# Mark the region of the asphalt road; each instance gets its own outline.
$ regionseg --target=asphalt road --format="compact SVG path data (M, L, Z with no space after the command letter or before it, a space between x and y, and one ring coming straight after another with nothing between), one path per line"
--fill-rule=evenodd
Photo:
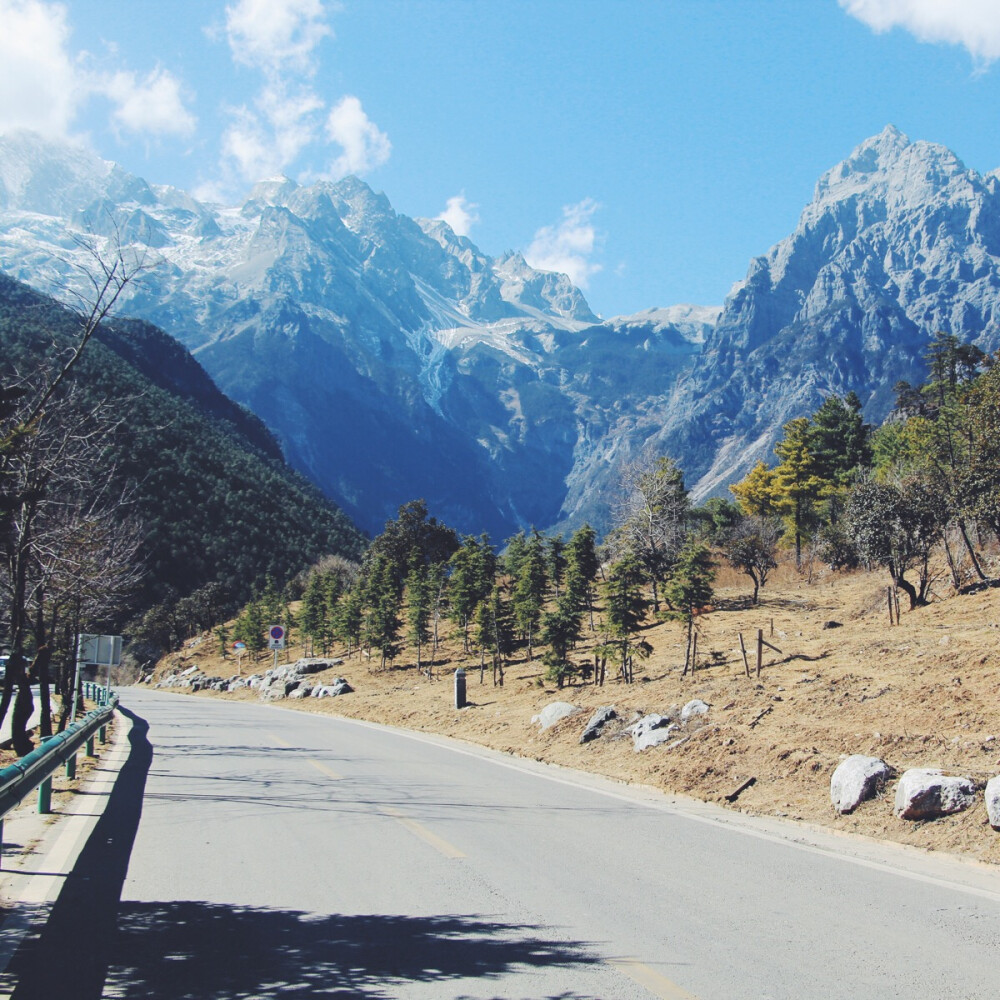
M996 998L1000 880L971 871L965 885L952 884L947 871L902 854L843 856L850 848L786 840L778 826L731 820L709 808L678 807L653 794L395 731L279 709L126 689L121 702L133 715L130 753L106 808L39 936L21 946L10 967L16 998L272 998L371 997L416 1000L731 998Z

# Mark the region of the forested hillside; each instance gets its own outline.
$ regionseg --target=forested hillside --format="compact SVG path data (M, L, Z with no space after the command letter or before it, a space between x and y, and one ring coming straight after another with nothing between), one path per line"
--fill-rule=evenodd
M269 577L281 583L318 557L331 553L357 559L365 544L357 528L310 484L286 466L272 437L257 419L222 395L187 351L157 328L132 321L114 321L98 329L61 394L82 422L99 405L113 415L115 426L103 456L112 491L130 495L124 514L138 518L143 535L139 554L143 570L139 586L103 625L119 627L131 619L133 630L165 645L175 638L179 620L207 625L243 601ZM79 316L16 281L0 276L0 351L3 383L12 384L63 357L79 336Z

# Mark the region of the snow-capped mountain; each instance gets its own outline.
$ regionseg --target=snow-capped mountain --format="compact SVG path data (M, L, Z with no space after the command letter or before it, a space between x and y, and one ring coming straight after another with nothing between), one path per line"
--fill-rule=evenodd
M524 524L549 525L585 508L591 472L579 477L577 511L565 510L568 480L592 462L609 429L603 392L617 422L634 392L629 367L641 368L644 391L661 391L698 349L705 321L699 312L657 313L602 326L567 276L532 269L517 252L491 259L441 221L415 220L396 214L386 198L355 178L303 187L283 177L263 182L236 208L203 204L175 189L152 186L79 149L20 134L0 138L0 268L56 296L85 288L79 234L140 244L151 267L130 289L121 309L158 324L188 346L225 392L257 413L277 435L289 458L369 530L377 530L401 502L422 495L438 515L464 529L506 534Z
M948 330L991 349L1000 345L1000 175L978 176L941 145L912 141L890 126L823 176L794 233L752 263L721 309L680 305L600 322L566 276L534 270L516 252L492 259L440 221L414 220L396 213L386 198L355 178L301 187L285 178L264 181L236 208L200 203L180 190L150 185L83 151L24 134L0 137L0 269L59 297L80 284L81 253L73 232L139 242L156 265L135 284L123 309L159 324L189 347L224 391L257 413L278 437L288 457L367 528L376 531L401 502L424 496L435 513L461 529L503 536L519 526L590 522L603 527L622 461L663 453L677 458L697 498L722 491L760 458L768 458L785 420L814 411L828 392L857 391L871 421L885 417L896 380L922 377L922 354L934 330Z

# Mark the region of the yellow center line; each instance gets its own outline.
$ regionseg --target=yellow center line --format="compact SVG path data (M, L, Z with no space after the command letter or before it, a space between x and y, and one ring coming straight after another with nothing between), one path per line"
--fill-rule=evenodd
M307 763L325 775L333 780L343 780L344 776L334 770L322 762L307 758L306 763ZM290 748L293 744L274 734L268 734L268 738L273 742L283 747Z
M610 964L661 1000L698 1000L694 995L686 991L653 969L633 958L621 958L608 961Z
M328 777L334 780L343 780L343 776L325 764L315 760L310 759L306 762Z
M382 814L394 819L414 834L448 858L457 859L467 857L464 853L442 838L438 836L418 822L405 816L398 810L393 807L387 806L381 808Z

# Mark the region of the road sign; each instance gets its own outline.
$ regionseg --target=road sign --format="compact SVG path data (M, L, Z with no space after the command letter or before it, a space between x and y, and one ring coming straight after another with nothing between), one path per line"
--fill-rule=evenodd
M81 663L102 666L118 666L121 660L122 646L122 636L79 634L78 639L78 647L77 658Z
M285 649L285 629L279 625L273 625L269 631L269 648L274 650Z
M233 649L238 652L243 652L246 648L246 644L242 641L235 641L233 644Z

